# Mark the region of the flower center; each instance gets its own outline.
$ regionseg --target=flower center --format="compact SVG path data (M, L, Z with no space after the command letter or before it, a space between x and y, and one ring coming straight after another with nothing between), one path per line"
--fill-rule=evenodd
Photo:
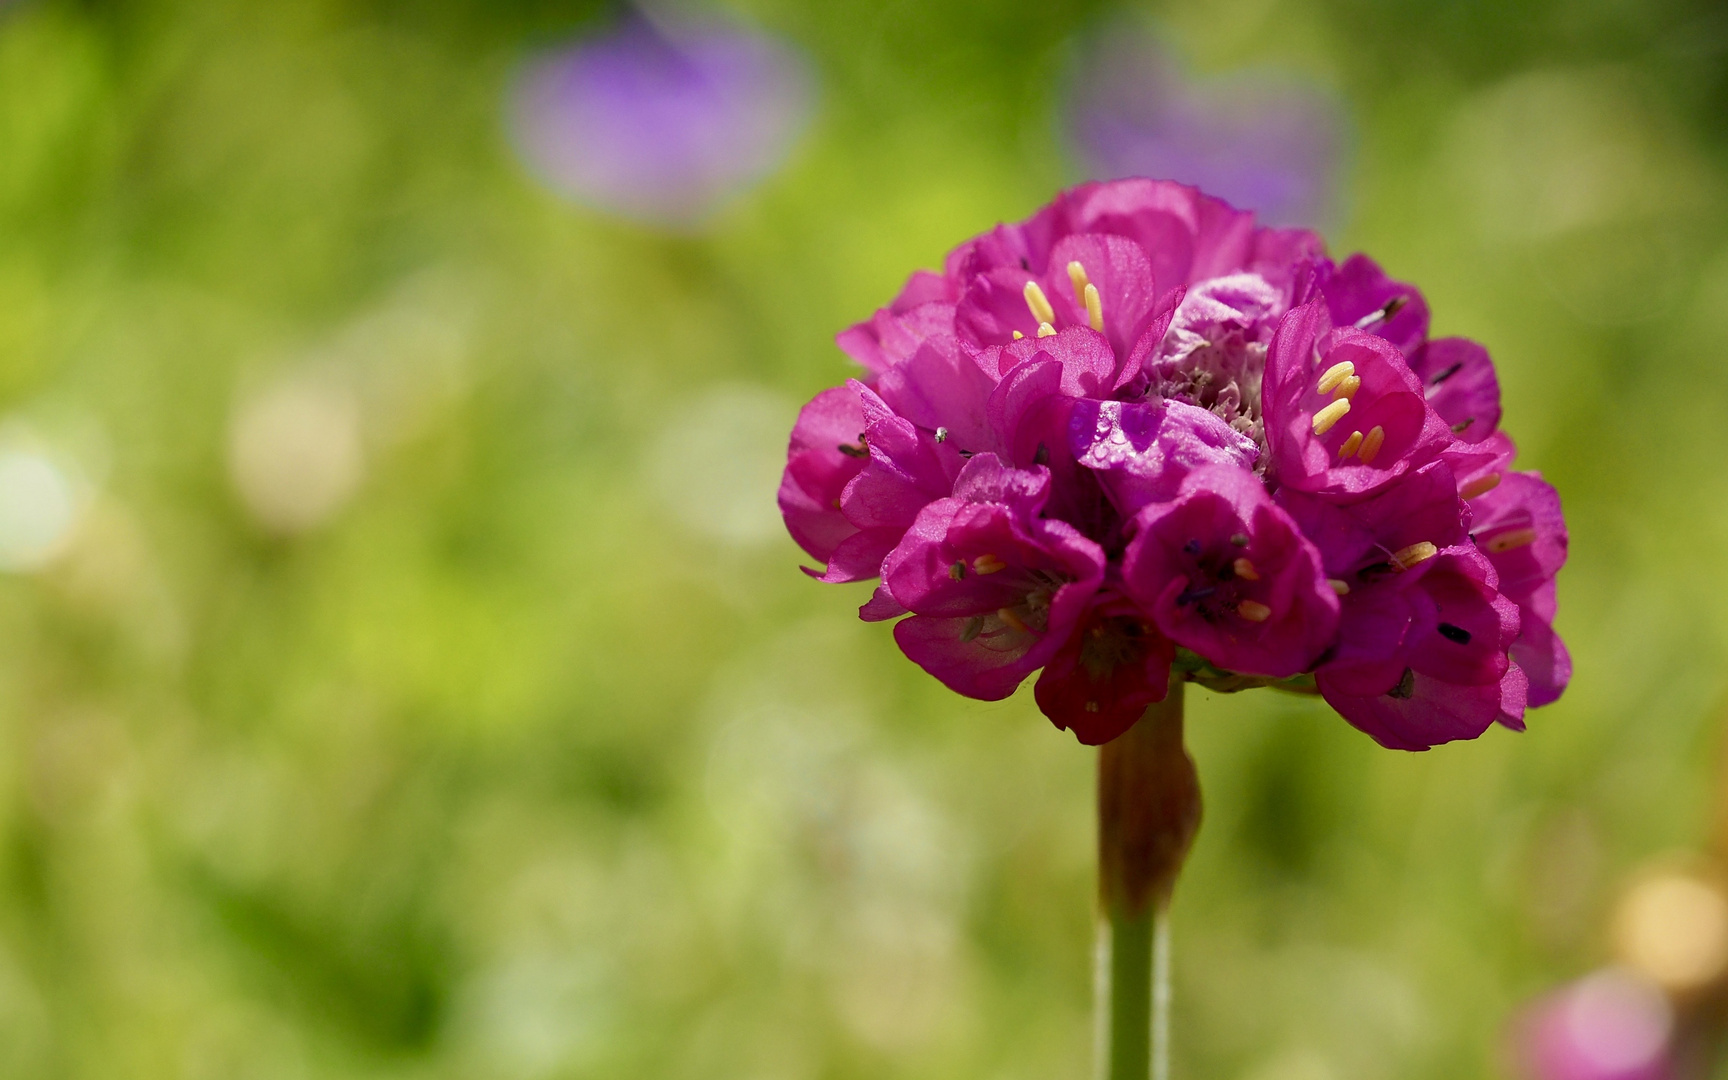
M1250 559L1227 552L1204 552L1199 540L1190 540L1183 549L1194 558L1194 569L1189 573L1187 587L1177 595L1175 602L1178 607L1193 607L1195 613L1212 624L1228 614L1254 623L1266 622L1273 614L1270 606L1243 595L1247 585L1261 580L1261 573Z
M1189 291L1148 369L1150 392L1156 396L1176 400L1211 411L1258 444L1264 452L1266 447L1262 418L1262 388L1268 342L1277 318L1286 306L1284 296L1257 275L1240 274L1204 282ZM1263 452L1255 469L1262 470L1269 457Z
M1099 618L1082 635L1079 659L1094 684L1104 681L1117 669L1128 664L1138 662L1143 657L1148 629L1138 618L1116 616ZM1088 702L1087 711L1098 712L1094 703Z

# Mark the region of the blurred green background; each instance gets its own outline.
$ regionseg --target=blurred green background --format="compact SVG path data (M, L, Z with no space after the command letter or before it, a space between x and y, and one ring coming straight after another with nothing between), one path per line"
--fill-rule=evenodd
M785 435L799 402L850 373L831 336L965 236L1029 211L1076 175L1057 131L1059 90L1079 36L1122 8L1047 0L747 0L728 10L807 49L822 87L818 111L785 168L697 234L667 235L572 206L538 188L509 151L500 101L522 50L584 32L598 8L532 0L39 0L0 7L0 446L27 448L71 479L65 549L0 576L0 1076L26 1078L611 1077L785 1079L1089 1076L1093 755L1039 717L1027 692L991 706L951 696L853 615L866 590L807 581L771 505ZM1270 694L1191 695L1190 731L1208 814L1176 903L1176 1076L1273 1080L1499 1076L1502 1024L1521 1000L1604 959L1604 919L1626 874L1655 855L1700 844L1713 817L1728 641L1728 18L1708 0L1178 1L1145 8L1202 74L1272 63L1332 86L1349 105L1356 137L1332 251L1367 250L1428 293L1437 332L1483 339L1501 366L1508 429L1564 496L1574 539L1558 620L1578 663L1572 691L1529 725L1417 756L1380 750L1317 703ZM285 474L243 432L303 442Z

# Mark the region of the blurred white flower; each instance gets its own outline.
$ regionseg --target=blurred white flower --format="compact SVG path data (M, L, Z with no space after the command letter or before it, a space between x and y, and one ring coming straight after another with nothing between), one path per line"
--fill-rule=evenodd
M672 516L699 534L734 546L756 545L778 539L783 532L775 498L786 453L786 433L798 411L790 398L762 387L738 384L713 388L670 413L648 452L646 465L651 488Z
M304 533L328 521L349 502L361 481L364 463L358 405L351 391L337 381L298 373L280 379L238 403L232 422L229 447L229 472L243 504L262 528L286 535Z
M33 571L51 562L68 547L82 519L86 501L77 474L48 451L20 440L11 445L0 446L0 571Z

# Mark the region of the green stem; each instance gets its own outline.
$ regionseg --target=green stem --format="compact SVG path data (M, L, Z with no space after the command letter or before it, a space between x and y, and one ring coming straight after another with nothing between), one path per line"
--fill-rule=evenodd
M1108 915L1108 1001L1101 1006L1107 1010L1107 1040L1105 1048L1105 1080L1148 1080L1153 1050L1153 968L1154 918L1150 910L1136 915L1113 912Z
M1152 1080L1169 1080L1171 983L1170 978L1171 944L1169 907L1167 903L1156 907L1154 919L1153 964L1153 1000L1151 1029L1152 1051Z
M1199 823L1200 807L1197 775L1182 743L1183 689L1180 673L1174 673L1168 696L1151 707L1130 731L1102 748L1099 769L1100 944L1099 963L1099 1074L1103 1080L1167 1080L1169 1029L1169 940L1168 906L1174 883Z

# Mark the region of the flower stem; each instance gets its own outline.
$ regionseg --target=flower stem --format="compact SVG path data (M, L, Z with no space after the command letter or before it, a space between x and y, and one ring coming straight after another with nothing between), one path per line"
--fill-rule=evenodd
M1168 1080L1169 940L1168 907L1175 880L1199 824L1200 802L1197 775L1182 740L1183 683L1175 672L1166 699L1151 706L1131 730L1101 749L1099 764L1100 933L1099 970L1099 1072L1103 1080Z

